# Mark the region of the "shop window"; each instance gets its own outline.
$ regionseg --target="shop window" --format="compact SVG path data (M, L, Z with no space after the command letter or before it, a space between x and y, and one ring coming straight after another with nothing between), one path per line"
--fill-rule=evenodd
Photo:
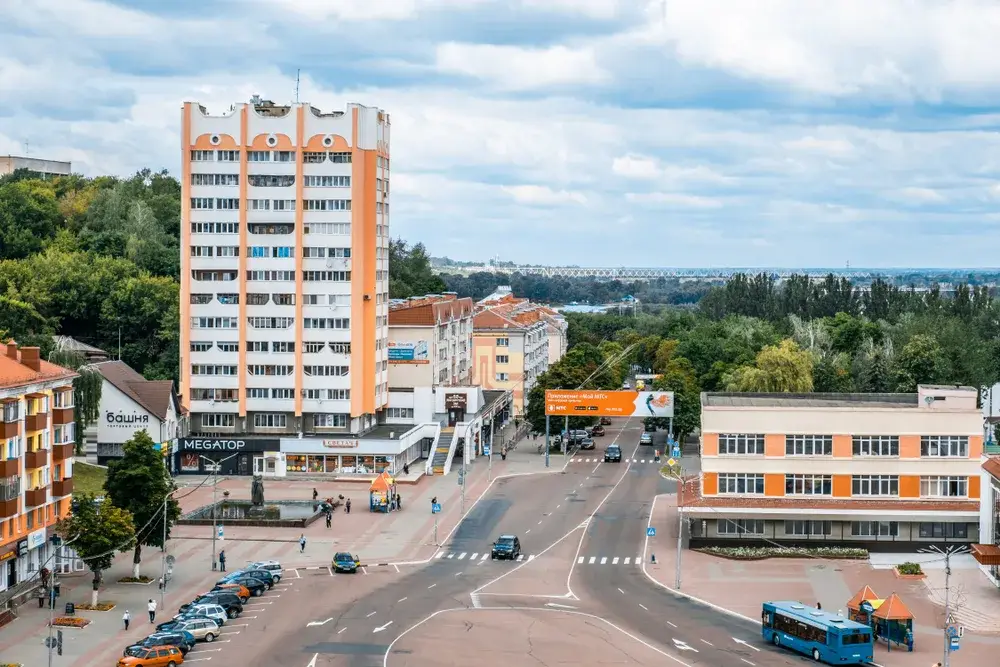
M307 457L303 455L286 455L286 467L288 472L307 472Z

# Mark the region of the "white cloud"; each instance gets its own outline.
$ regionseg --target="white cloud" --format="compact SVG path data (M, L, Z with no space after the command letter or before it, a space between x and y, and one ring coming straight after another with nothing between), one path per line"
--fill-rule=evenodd
M839 138L824 139L813 136L806 136L799 139L783 142L783 146L788 149L794 151L823 154L833 157L840 157L849 155L854 152L854 147L849 141Z
M612 171L616 174L628 178L652 180L660 176L661 172L660 166L655 159L639 156L628 155L621 157L616 157L612 164Z
M661 192L647 193L630 193L625 195L627 201L638 204L668 207L700 209L716 209L724 206L720 200L706 197L676 193L665 193Z
M509 91L528 90L573 84L593 84L604 80L608 75L597 63L594 52L589 49L576 49L563 46L554 46L546 48L529 48L450 42L437 46L435 64L441 72L466 76L490 83Z
M593 19L606 20L616 18L621 12L625 4L632 4L631 0L520 0L519 5L532 10L550 12L559 12L569 14L578 14Z
M570 203L575 204L587 204L586 196L579 192L563 190L554 190L546 186L534 185L519 185L517 186L501 186L502 190L514 199L517 203L532 206L550 206Z
M924 187L906 187L898 190L898 195L904 199L919 203L935 204L945 202L946 198L940 193L933 189Z
M277 4L285 11L291 12L309 20L337 20L351 22L380 21L401 21L417 19L422 13L433 11L474 9L479 5L489 4L492 0L254 0L257 4L266 8Z

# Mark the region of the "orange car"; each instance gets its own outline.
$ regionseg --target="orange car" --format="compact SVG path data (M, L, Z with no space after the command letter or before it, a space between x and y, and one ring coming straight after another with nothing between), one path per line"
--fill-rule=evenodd
M230 591L236 594L242 603L247 602L251 596L250 590L241 584L233 583L229 583L227 584L219 584L215 586L214 590L225 590Z
M173 646L158 646L160 647L142 648L136 654L120 658L117 663L118 667L174 667L183 663L184 659L179 649Z

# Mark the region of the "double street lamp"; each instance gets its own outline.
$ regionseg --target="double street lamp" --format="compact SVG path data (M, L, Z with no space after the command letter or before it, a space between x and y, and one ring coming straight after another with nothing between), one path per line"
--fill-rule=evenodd
M218 513L217 490L219 472L223 463L239 455L237 453L232 455L218 460L202 455L199 456L210 464L214 473L213 490L213 499L212 512L213 522L211 566L212 571L217 570L216 548L216 544L218 536Z
M944 636L943 658L942 667L950 667L950 660L952 633L950 599L950 579L951 573L950 562L951 556L968 553L969 549L963 545L957 545L943 548L933 545L929 547L918 549L920 553L936 554L944 557L945 565L945 575L944 626L943 630Z

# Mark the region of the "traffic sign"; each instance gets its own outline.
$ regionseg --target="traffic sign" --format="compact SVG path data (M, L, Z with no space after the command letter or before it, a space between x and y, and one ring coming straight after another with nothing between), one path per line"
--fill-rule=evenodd
M668 466L672 467L676 465L677 461L673 458L669 458L667 462Z
M223 541L224 541L224 530L222 525L218 526L217 534L218 540Z
M440 503L435 503L433 504L432 505L432 513L438 513L442 511L442 507Z
M958 651L960 647L960 640L958 636L950 636L950 642L949 651L954 652Z
M649 537L653 537L656 535L656 531L655 527L649 526L651 527L647 527L646 535Z

